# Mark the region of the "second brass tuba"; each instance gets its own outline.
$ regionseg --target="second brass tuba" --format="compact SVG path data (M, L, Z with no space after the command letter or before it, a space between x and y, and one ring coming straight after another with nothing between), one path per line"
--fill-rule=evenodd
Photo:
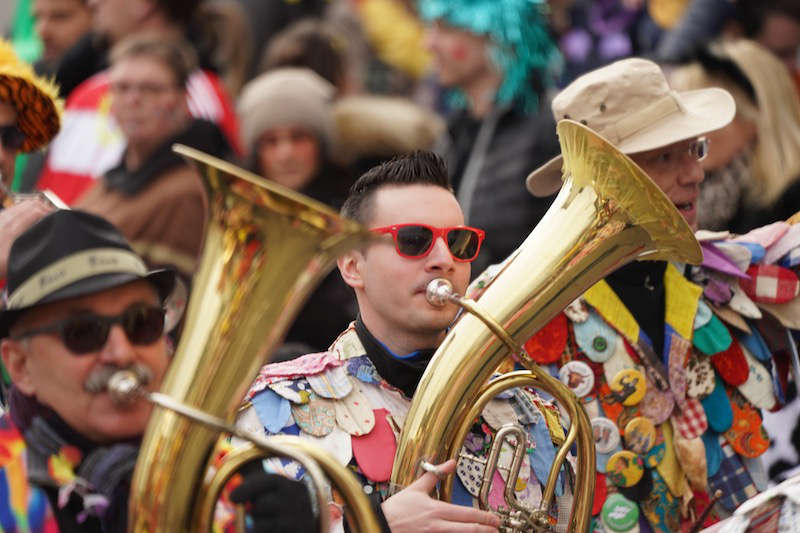
M539 509L524 509L513 499L513 486L505 491L508 509L502 513L506 531L549 530L546 512L552 502L557 476L572 443L578 444L576 485L568 531L583 532L589 530L595 470L594 440L588 417L577 397L562 383L537 366L520 345L583 292L612 271L636 259L667 259L696 264L702 260L701 250L688 225L668 198L629 157L625 156L596 133L576 122L565 120L558 123L565 179L562 189L550 209L476 303L453 294L444 286L429 286L429 297L433 302L452 301L460 304L468 311L449 332L424 373L407 416L398 445L391 480L398 487L408 486L421 472L422 461L436 463L458 457L470 426L492 397L508 388L528 386L546 391L557 399L570 417L570 428L552 466ZM491 376L510 353L526 368L489 382ZM448 500L452 490L452 476L443 482L441 498ZM487 465L484 480L492 478L491 465Z
M216 469L209 468L222 431L237 431L230 425L255 375L281 340L308 294L333 265L337 256L371 237L358 223L340 217L327 206L196 150L178 145L174 151L192 160L199 169L209 194L210 212L202 258L195 279L180 343L158 393L140 392L156 404L143 439L131 486L129 530L136 532L201 532L210 530L216 496L226 480L242 462L270 453L300 459L309 473L324 471L343 494L358 531L374 531L378 526L369 503L353 475L323 451L295 437L251 438L259 446L229 454ZM123 374L108 387L123 398L140 386ZM326 517L327 506L319 510Z

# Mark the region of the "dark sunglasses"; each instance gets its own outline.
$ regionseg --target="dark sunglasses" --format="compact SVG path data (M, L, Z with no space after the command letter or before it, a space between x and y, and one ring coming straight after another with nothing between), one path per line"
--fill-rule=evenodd
M165 313L161 307L136 304L129 307L117 316L106 316L87 313L67 318L42 327L26 331L11 338L20 339L47 333L58 333L65 347L75 354L86 354L100 350L107 342L111 327L115 324L121 325L130 343L134 345L150 345L159 339L164 333Z
M425 257L430 253L437 238L442 237L447 244L449 250L454 260L460 262L471 262L477 257L482 242L485 236L485 232L479 229L465 226L456 226L439 228L423 224L400 224L375 228L370 231L378 233L388 233L393 236L395 247L398 254L404 257L413 259Z
M15 150L20 150L25 142L25 134L15 125L5 125L0 127L0 142L6 149Z

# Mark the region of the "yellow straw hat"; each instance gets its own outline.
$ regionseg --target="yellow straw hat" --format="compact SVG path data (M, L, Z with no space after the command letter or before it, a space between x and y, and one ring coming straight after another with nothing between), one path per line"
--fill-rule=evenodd
M62 103L58 97L58 87L51 81L36 75L31 66L19 60L9 42L0 39L0 101L8 104L16 109L18 126L26 137L21 150L26 153L35 150L49 143L59 130Z

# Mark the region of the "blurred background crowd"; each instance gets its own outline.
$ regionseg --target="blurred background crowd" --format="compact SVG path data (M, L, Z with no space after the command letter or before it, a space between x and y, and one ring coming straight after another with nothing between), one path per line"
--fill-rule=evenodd
M65 103L60 132L45 151L18 154L14 171L3 171L3 182L16 193L48 188L69 204L104 216L118 227L152 266L174 265L189 284L201 245L207 200L194 170L169 149L175 141L233 161L266 178L338 208L352 182L366 169L390 157L419 149L434 149L444 155L468 224L486 230L485 245L473 268L473 276L513 251L541 218L554 197L534 198L525 191L525 176L559 152L554 120L550 98L577 76L618 59L635 55L653 59L665 68L676 91L722 86L734 96L738 110L734 122L713 134L698 211L701 228L740 232L791 216L800 206L800 1L792 0L399 0L7 0L0 3L0 27L21 58L33 64L38 73L55 79ZM355 300L336 272L316 292L287 337L282 356L324 349L355 316Z

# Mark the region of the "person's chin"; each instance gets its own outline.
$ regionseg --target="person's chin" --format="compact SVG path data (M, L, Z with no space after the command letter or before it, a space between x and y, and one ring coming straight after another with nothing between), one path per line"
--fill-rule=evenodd
M108 441L123 440L141 436L145 431L150 414L149 409L144 409L139 407L131 411L107 413L103 417L99 427L96 428L98 433L104 436L104 440Z
M433 327L437 329L446 329L453 321L458 311L458 307L454 304L448 304L442 307L434 307L429 304L426 308L421 309L420 315Z

